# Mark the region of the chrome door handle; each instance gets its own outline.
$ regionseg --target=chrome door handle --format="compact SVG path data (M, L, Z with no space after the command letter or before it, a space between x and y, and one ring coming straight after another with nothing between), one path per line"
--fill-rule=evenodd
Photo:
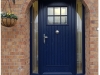
M45 39L47 39L49 37L44 35L46 34L43 35L44 39L44 45L45 43Z

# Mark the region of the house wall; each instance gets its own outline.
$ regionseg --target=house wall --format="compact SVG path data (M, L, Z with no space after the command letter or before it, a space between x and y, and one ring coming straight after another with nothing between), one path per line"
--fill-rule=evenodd
M16 25L12 27L8 28L3 26L1 26L1 58L1 62L2 64L1 69L2 75L29 75L30 71L30 22L30 18L29 9L32 4L35 1L33 0L14 0L17 2L14 4L13 5L12 0L9 0L11 6L12 12L18 16L18 20ZM98 0L82 0L82 2L85 7L85 64L86 75L98 75L98 33L97 29L98 25ZM1 0L1 7L2 11L8 11L9 13L8 2L6 3L7 0Z

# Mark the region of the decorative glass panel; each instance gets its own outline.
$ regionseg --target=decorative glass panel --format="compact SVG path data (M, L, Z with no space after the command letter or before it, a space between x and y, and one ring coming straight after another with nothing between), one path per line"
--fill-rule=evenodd
M75 3L77 3L76 6L77 4L76 8L77 16L77 40L76 38L77 42L77 73L82 73L82 66L83 68L82 63L83 65L82 56L82 4L80 0L79 0Z
M53 24L53 16L48 16L48 24Z
M48 7L48 15L53 15L53 7Z
M60 7L55 7L54 10L55 15L60 15Z
M67 24L67 16L61 16L61 24Z
M55 24L60 24L60 16L55 16Z
M32 46L33 44L32 51L32 69L33 73L38 73L38 1L36 1L33 3L33 7L34 13L33 11L34 15L34 18L33 16L34 22L32 26L33 30L32 28Z
M67 7L61 7L61 15L67 15Z

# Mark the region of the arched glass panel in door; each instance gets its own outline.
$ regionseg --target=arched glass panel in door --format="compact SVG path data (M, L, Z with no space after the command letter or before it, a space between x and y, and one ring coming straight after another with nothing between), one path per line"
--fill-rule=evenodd
M32 32L32 69L33 73L38 73L38 1L35 1L33 4L33 19Z
M82 74L83 73L83 69L84 65L83 67L84 62L83 59L84 53L83 55L84 49L84 45L83 41L86 41L82 39L84 39L83 33L85 32L83 32L84 28L83 27L85 26L82 25L83 21L83 15L82 17L83 11L82 4L80 0L78 0L76 1L76 5L77 19L77 40L76 38L77 42L77 72L78 74Z

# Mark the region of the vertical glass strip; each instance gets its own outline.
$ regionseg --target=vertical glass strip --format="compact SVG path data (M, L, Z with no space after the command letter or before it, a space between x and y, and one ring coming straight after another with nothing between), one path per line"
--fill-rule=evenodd
M76 38L77 42L77 71L78 75L80 73L82 73L82 63L83 65L82 58L82 4L80 0L77 0L76 4L77 8L76 6L77 10L76 9L77 13L77 40Z
M33 20L34 23L32 27L32 46L33 44L32 49L32 67L33 73L38 73L38 1L35 1L33 4L33 12L34 22Z

